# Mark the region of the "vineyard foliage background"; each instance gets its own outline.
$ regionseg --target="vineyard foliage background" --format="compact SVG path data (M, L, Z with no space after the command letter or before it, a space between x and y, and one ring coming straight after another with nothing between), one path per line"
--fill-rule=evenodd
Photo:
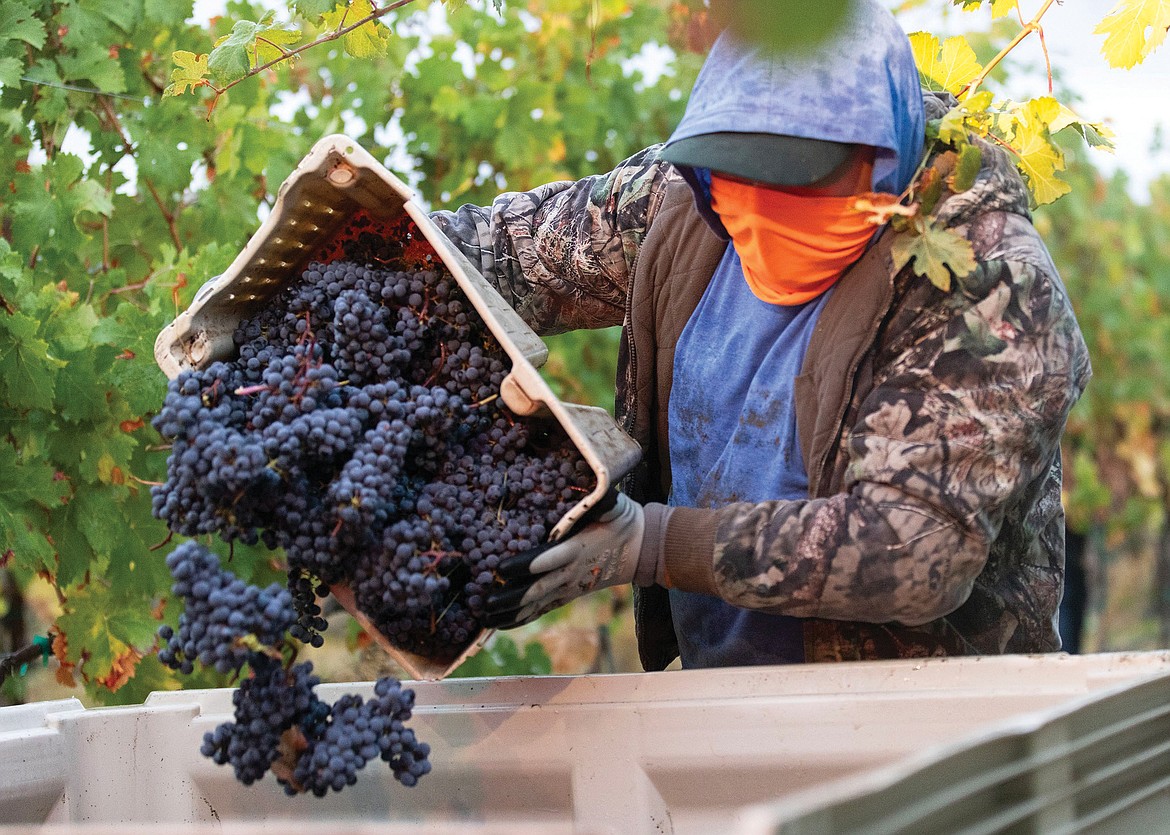
M349 38L322 44L252 78L242 76L293 46L292 27L303 44L344 24L331 0L304 0L274 19L266 6L236 1L210 22L190 22L192 0L0 0L0 490L0 655L50 628L57 680L100 702L132 702L180 684L153 656L156 626L177 617L164 564L167 530L150 515L149 484L163 477L166 454L150 424L166 384L152 357L155 334L189 303L201 284L224 270L254 231L281 182L321 135L345 131L412 185L432 208L488 201L499 192L602 171L640 148L667 137L680 116L711 27L700 1L542 0L403 5ZM1104 180L1093 170L1086 146L1103 139L1099 124L1061 118L1042 123L1045 142L1052 127L1071 194L1038 211L1037 221L1061 266L1092 349L1097 378L1074 416L1068 440L1070 514L1114 564L1170 557L1165 515L1170 492L1170 316L1170 179L1154 185L1149 201L1134 201L1121 180ZM634 669L622 592L594 596L494 645L460 670L463 674ZM567 400L611 405L616 332L558 336L546 372ZM958 0L985 34L969 39L981 69L1023 29L1009 16L1016 0ZM1137 62L1154 47L1170 22L1166 3L1132 2L1117 7L1142 12L1113 44L1113 63ZM279 576L275 555L237 547L231 557L236 573L266 582ZM1158 641L1156 618L1099 635L1098 646ZM366 678L369 649L336 663L336 676ZM981 83L1001 96L1014 66L1009 57ZM362 636L350 625L326 636L361 650ZM9 677L2 697L25 699L28 678ZM205 75L196 75L217 41L228 46ZM198 80L240 81L220 96ZM187 680L193 686L227 683L205 673ZM1160 593L1141 601L1140 610L1158 612ZM348 14L369 13L369 0L353 0ZM944 74L939 86L957 85L959 75Z

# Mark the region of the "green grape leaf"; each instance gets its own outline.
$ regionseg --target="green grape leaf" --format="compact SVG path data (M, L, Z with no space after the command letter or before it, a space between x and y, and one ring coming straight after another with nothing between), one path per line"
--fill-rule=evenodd
M898 233L894 239L891 252L895 267L898 271L912 262L912 268L916 274L927 278L934 285L944 292L950 291L952 277L961 278L973 272L976 267L976 262L970 241L960 234L924 218L914 231Z
M56 372L67 363L50 355L48 344L37 335L38 322L20 313L0 317L0 336L7 330L6 337L0 344L0 388L7 396L10 406L19 409L51 409L54 401Z
M69 495L70 490L68 481L58 478L55 469L50 462L34 457L23 455L7 443L0 443L0 500L10 508L33 504L48 509L58 508L63 498Z
M97 556L111 553L122 546L125 522L120 503L112 489L78 489L66 505L53 514L48 530L57 547L58 559L56 582L59 586L66 586L81 580Z
M1114 132L1102 123L1094 123L1083 120L1073 111L1065 105L1058 103L1058 115L1049 122L1048 126L1050 134L1055 134L1065 129L1070 128L1080 134L1089 146L1111 152L1115 151Z
M101 15L113 23L125 33L133 32L137 21L141 19L144 13L144 0L104 0L96 5Z
M368 58L386 54L389 41L389 32L375 20L371 20L345 35L343 41L346 53L356 58ZM352 25L372 14L374 10L369 0L353 0L345 9L340 5L332 11L323 15L326 25L337 31Z
M24 3L19 0L8 0L0 5L0 40L19 40L38 50L44 47L46 40L46 33L44 25Z
M84 179L77 183L72 192L75 199L75 214L84 211L88 211L108 218L112 216L114 207L111 192L98 181L91 179Z
M80 661L84 650L84 675L110 690L116 690L132 677L144 650L153 645L154 628L157 624L143 608L136 612L123 601L110 600L110 591L101 584L92 584L70 591L67 611L57 619L56 626L66 639L71 660Z
M184 20L192 16L192 0L151 0L145 4L143 10L144 20L157 24L173 25L176 20Z
M88 80L100 90L117 93L124 92L127 88L121 65L116 61L110 60L108 50L97 43L89 41L78 47L72 54L63 54L58 57L57 62L66 81Z
M318 18L331 11L339 4L337 0L297 0L295 5L298 12L304 17L311 20Z
M55 510L70 493L69 482L58 477L55 469L50 462L18 451L9 444L0 444L0 558L10 552L17 565L31 571L51 567L53 563L53 549L43 532L33 526L42 513L29 514L29 510L36 507Z
M171 72L171 83L164 90L163 96L180 96L190 88L192 92L198 86L208 86L207 76L209 71L208 64L209 58L207 54L197 55L191 52L179 50L173 53L172 58L176 66Z
M909 36L921 83L926 89L938 92L949 92L956 95L982 71L982 67L969 43L961 36L953 36L940 43L937 37L927 32L916 32Z
M1170 4L1164 0L1119 0L1110 12L1094 29L1094 34L1106 35L1101 51L1110 65L1114 67L1129 69L1144 61L1166 38L1170 23Z
M111 553L107 576L114 588L127 589L154 590L161 596L168 590L173 580L165 563L166 550L150 551L151 547L164 540L167 534L163 525L152 519L146 529L130 521L123 531L124 546Z
M57 380L59 393L57 411L61 418L71 422L107 420L111 418L110 405L106 397L77 397L76 393L80 391L92 390L96 381L100 379L97 375L92 355L87 353L81 353L70 358L68 364L58 372ZM78 461L86 461L87 450L77 450L81 456Z
M10 57L0 57L0 86L7 87L16 87L20 86L23 69L23 64L20 60Z
M1115 133L1103 123L1078 122L1071 125L1072 129L1079 133L1090 148L1097 148L1110 153L1115 152Z
M237 21L233 26L231 33L217 40L207 60L207 67L216 85L221 87L245 77L251 68L249 51L262 24L249 21Z
M952 191L956 193L960 193L971 188L974 184L982 164L982 151L976 144L965 144L960 151L957 164L949 184Z
M0 563L11 559L16 566L31 573L43 570L51 570L53 566L54 552L52 545L42 531L32 523L35 518L21 510L10 507L0 495Z
M87 484L112 484L120 479L113 472L115 467L125 470L138 445L138 441L130 434L122 430L107 406L103 406L102 422L78 422L69 427L70 431L58 433L48 441L53 460L70 462L71 473Z
M284 46L298 41L302 35L299 31L286 29L273 24L274 13L269 12L258 21L237 21L233 26L231 33L217 40L208 59L208 68L212 76L221 87L245 77L254 67L282 57L285 53Z

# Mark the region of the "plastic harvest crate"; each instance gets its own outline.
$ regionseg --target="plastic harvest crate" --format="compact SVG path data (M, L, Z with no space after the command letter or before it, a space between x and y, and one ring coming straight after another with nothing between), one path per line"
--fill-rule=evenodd
M356 785L324 798L286 797L271 776L248 788L198 753L201 736L231 716L231 690L158 692L138 707L84 709L75 699L0 709L0 825L60 827L42 833L151 832L364 832L516 833L761 835L765 833L1149 832L1165 827L1170 791L1170 653L1014 656L769 667L601 676L476 679L416 683L417 707L411 725L432 748L433 769L415 788L403 788L378 761L363 769ZM320 685L323 699L372 686ZM1153 829L1134 825L1148 818L1159 822Z
M299 278L308 261L360 210L384 225L400 223L411 235L421 235L443 262L511 361L511 370L501 385L501 400L516 414L552 416L564 429L597 478L595 488L567 513L549 533L552 540L561 536L639 461L641 450L604 409L560 402L537 370L549 356L545 344L443 234L415 200L411 190L354 141L340 134L321 138L281 186L270 215L223 274L205 283L189 308L162 330L155 342L156 361L170 379L187 369L204 367L215 361L234 358L236 351L232 337L237 324L260 309L287 284ZM332 594L413 678L432 680L444 677L481 646L491 632L485 630L454 663L440 664L390 645L355 606L350 589L336 586Z

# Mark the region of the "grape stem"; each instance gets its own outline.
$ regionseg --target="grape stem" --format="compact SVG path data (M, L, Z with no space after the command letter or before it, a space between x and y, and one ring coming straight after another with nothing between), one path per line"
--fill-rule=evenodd
M976 77L965 87L959 93L959 97L969 96L979 87L995 67L1017 46L1033 32L1039 32L1046 62L1049 68L1048 82L1050 93L1052 88L1051 68L1040 20L1057 0L1046 0L1030 21L1023 23L1021 29L1012 40L995 56L987 63Z
M219 88L207 81L206 85L213 91L214 96L208 105L207 116L208 121L221 96L234 86L283 62L288 61L305 51L325 43L336 40L414 1L412 0L398 0L380 8L376 8L369 14L352 23L340 26L338 28L292 50L280 48L281 53L278 57L250 69L242 76ZM346 19L342 17L343 25Z

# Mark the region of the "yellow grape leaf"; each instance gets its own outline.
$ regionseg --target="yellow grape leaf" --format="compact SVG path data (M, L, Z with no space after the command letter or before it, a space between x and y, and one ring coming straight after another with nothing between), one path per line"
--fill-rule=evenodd
M1109 64L1114 67L1130 69L1142 61L1165 40L1170 26L1170 0L1120 0L1094 30L1094 34L1105 35L1102 52Z
M976 261L970 241L959 233L941 226L924 217L916 232L899 233L894 239L891 250L895 268L899 270L912 261L914 271L917 275L925 277L935 286L945 292L950 290L952 274L955 278L961 278L976 270Z
M301 31L276 28L270 28L258 32L253 43L249 45L248 52L255 66L259 66L281 58L287 53L286 46L296 43L301 37Z
M992 14L992 19L995 20L1007 15L1012 11L1018 7L1018 0L992 0L991 4Z
M343 36L343 43L347 54L359 58L375 57L386 54L389 41L389 33L375 20L370 20ZM323 15L326 25L336 30L348 27L373 14L374 10L370 0L353 0L347 7L340 4L332 11Z
M992 13L992 20L997 19L1006 15L1016 8L1018 4L1017 0L990 0L990 4ZM971 12L975 11L983 6L985 0L954 0L955 5L962 3L963 11Z
M983 90L964 100L961 104L947 112L939 121L938 132L940 140L949 145L959 145L967 141L969 134L974 133L983 137L988 132L985 123L988 118L993 118L989 111L993 101L993 94L989 91Z
M165 88L163 96L178 96L183 94L189 86L192 91L197 87L210 84L205 77L208 72L208 54L197 55L187 51L176 51L171 55L176 66L171 75L172 83Z
M982 67L969 43L961 36L953 36L940 43L937 37L927 32L916 32L909 36L921 83L929 90L949 92L956 95L982 71Z
M1014 112L1016 119L1015 129L1010 144L1019 156L1017 165L1027 178L1029 189L1038 204L1047 204L1072 191L1070 185L1056 177L1056 171L1064 170L1065 165L1062 153L1052 141L1049 128L1059 115L1059 104L1049 96L1027 102Z

